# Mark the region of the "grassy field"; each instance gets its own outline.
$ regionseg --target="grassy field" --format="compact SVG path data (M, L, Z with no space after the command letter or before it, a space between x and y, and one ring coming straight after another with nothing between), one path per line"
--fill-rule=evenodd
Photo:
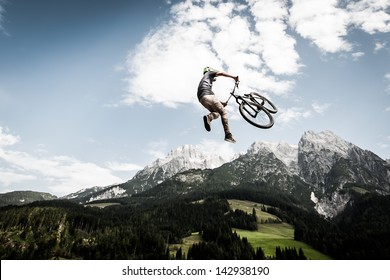
M262 207L268 208L270 206L262 204L249 201L237 200L233 199L235 200L228 200L230 207L233 211L237 209L241 210L247 213L252 213L253 209L253 207L256 211L257 221L260 223L264 223L268 221L271 222L281 222L279 218L278 217L263 211L261 211Z
M276 216L260 210L264 207L266 208L270 206L249 201L235 200L228 200L231 209L234 210L239 209L248 213L251 213L255 207L258 224L258 231L251 231L238 229L234 229L241 238L247 238L253 248L261 247L263 250L266 256L271 257L275 255L275 251L277 246L282 248L287 247L291 248L295 247L298 251L301 247L307 259L318 260L327 260L331 257L326 256L305 243L294 240L294 228L291 224L284 223ZM187 255L189 248L194 244L202 241L202 237L197 232L188 237L183 238L183 243L179 244L172 244L169 246L170 254L174 257L181 246L183 254Z
M88 207L94 207L103 208L111 206L116 206L121 204L119 203L93 203L85 205Z
M184 256L187 256L189 248L194 244L202 241L202 238L200 234L199 236L199 232L195 232L190 236L183 238L183 243L177 244L170 244L169 247L170 255L173 257L177 256L176 255L177 249L178 251L181 247L182 249L182 253L186 255Z
M271 257L275 255L275 250L277 246L282 248L287 247L293 248L294 246L298 251L301 247L307 258L314 260L326 260L331 258L321 253L305 243L294 240L294 227L291 225L286 223L282 223L279 218L266 212L261 211L261 207L270 207L267 205L258 204L250 201L232 200L228 200L229 204L232 210L239 209L248 213L252 213L254 207L255 209L258 222L258 231L252 231L235 229L237 233L241 238L246 237L250 243L255 248L260 247L264 250L265 255Z
M293 240L290 236L285 236L286 226L285 224L281 224L279 229L276 225L269 225L265 228L261 228L257 231L249 231L236 229L237 234L242 238L246 237L253 248L261 247L263 250L266 256L271 257L275 255L275 250L277 246L282 248L287 247L291 248L295 247L298 251L301 247L307 259L318 260L327 260L331 258L321 253L305 243ZM267 233L268 229L269 230L274 233Z

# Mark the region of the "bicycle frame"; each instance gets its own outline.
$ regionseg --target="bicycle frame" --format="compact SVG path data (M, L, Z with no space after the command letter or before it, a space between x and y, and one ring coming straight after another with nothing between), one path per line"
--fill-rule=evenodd
M242 96L238 95L235 94L235 91L238 86L239 82L235 82L235 85L233 89L230 93L230 96L226 102L226 104L227 104L232 96L236 99L237 104L239 105L243 102L248 105L253 112L253 113L248 110L246 106L245 105L244 109L251 117L256 118L257 114L262 110L264 104L264 100L261 105L256 99L251 96L251 94L246 94L243 96L249 97L251 101L251 103L244 99Z

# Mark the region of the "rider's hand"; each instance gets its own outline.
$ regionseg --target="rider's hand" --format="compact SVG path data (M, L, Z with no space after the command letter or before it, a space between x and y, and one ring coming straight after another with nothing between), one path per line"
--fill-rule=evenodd
M220 103L224 106L222 107L226 107L228 103L226 102L222 102Z
M237 76L234 78L236 82L239 82L239 76Z

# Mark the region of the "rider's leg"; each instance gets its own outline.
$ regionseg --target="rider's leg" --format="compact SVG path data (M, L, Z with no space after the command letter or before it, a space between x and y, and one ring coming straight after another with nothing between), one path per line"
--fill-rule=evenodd
M217 101L215 104L215 108L220 115L221 115L221 119L223 127L225 133L225 137L224 140L233 143L237 142L236 141L233 137L231 131L230 133L230 128L228 122L228 115L223 105L220 101L216 99Z
M208 117L209 121L216 119L221 115L221 119L224 131L225 131L225 135L231 135L230 128L228 122L228 115L221 102L217 99L215 95L206 95L200 100L201 104L211 112L207 117Z
M200 102L204 107L210 111L210 114L207 115L208 121L210 122L213 120L218 118L219 117L219 113L216 111L215 104L215 96L213 95L205 95L205 96L201 98Z

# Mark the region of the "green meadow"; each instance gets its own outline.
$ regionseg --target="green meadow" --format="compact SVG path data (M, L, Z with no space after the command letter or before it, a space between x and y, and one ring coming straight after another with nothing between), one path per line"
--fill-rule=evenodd
M187 256L189 248L194 244L202 241L202 236L198 233L200 232L196 232L191 235L182 239L182 243L178 244L170 244L169 246L169 250L170 254L173 258L176 256L176 252L181 248L182 249L182 253L186 255Z
M296 247L297 251L301 248L308 259L317 260L327 260L331 258L314 249L310 246L302 242L294 240L294 228L292 225L282 222L278 217L261 210L270 206L249 201L233 200L228 200L229 204L232 210L239 209L248 213L252 213L253 209L255 209L258 223L258 231L253 231L234 229L241 238L247 238L249 242L254 248L261 247L263 250L266 256L271 257L275 255L275 251L277 246L282 248L287 247L292 248Z
M255 208L258 225L258 230L254 231L251 231L239 229L232 229L242 238L247 238L253 248L261 247L263 250L266 256L271 258L275 255L276 247L285 248L285 247L292 248L296 247L297 252L301 247L307 259L316 260L328 260L332 258L314 249L310 246L302 242L294 240L294 228L291 224L284 223L276 216L261 210L267 209L270 206L249 201L235 200L228 200L231 209L234 210L238 209L251 214ZM183 239L181 244L172 244L169 246L170 254L174 257L176 254L177 250L182 249L183 254L187 255L189 248L194 244L202 241L202 236L197 232Z

